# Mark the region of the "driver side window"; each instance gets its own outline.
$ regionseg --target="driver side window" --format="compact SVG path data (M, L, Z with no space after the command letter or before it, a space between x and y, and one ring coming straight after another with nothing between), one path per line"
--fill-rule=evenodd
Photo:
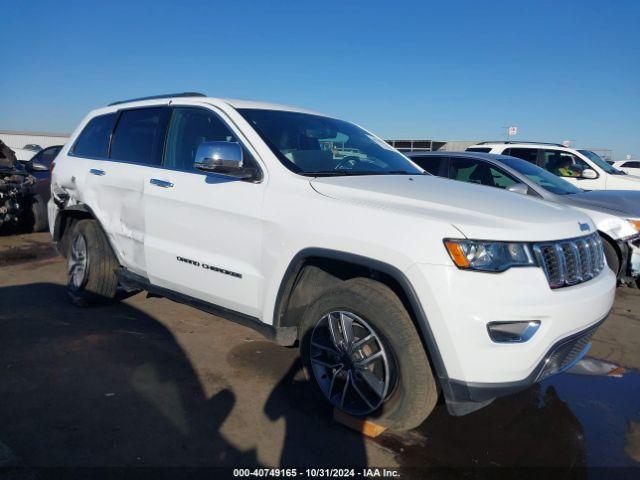
M579 178L583 170L587 168L592 168L588 164L581 159L570 153L559 150L543 150L543 167L547 170L556 175L562 177L566 177Z
M194 163L197 149L200 143L214 141L237 142L236 137L216 114L203 108L183 107L175 107L172 112L167 137L163 162L163 166L186 171L195 171Z

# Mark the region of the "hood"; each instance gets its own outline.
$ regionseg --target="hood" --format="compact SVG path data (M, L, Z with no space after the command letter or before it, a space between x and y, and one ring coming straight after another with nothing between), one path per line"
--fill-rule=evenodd
M566 199L568 204L586 208L591 208L613 214L630 218L640 218L640 191L630 190L598 190L564 196L563 199Z
M351 176L315 178L309 183L320 194L334 199L366 205L375 208L398 211L404 214L418 217L435 219L452 225L468 238L491 240L520 241L537 241L554 240L582 236L595 231L594 224L586 215L571 208L499 189L425 175L412 176L402 175L376 175L372 176ZM581 227L580 223L589 225L588 231Z
M607 189L618 189L623 190L625 189L640 190L640 177L633 175L624 174L624 175L607 175L606 185Z

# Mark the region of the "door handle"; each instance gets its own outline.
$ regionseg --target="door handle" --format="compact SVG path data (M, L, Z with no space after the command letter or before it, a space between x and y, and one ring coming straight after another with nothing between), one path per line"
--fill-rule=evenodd
M90 169L90 173L97 176L103 176L107 173L105 171L98 169Z
M174 186L174 184L168 181L157 179L152 178L151 180L150 178L150 184L160 187L165 188L170 188Z

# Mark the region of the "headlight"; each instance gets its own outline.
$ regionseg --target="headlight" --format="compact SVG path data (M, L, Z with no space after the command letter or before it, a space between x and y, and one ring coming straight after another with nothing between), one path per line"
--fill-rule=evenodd
M512 267L529 266L536 266L537 263L528 244L524 243L492 242L484 241L468 240L446 239L444 243L447 250L452 259L458 268L491 272L502 272Z
M640 232L640 220L634 219L627 219L628 223L637 231Z

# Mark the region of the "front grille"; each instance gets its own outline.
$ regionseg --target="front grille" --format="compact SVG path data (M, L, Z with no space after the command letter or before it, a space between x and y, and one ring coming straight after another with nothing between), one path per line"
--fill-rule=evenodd
M539 381L569 368L581 358L581 355L589 343L591 338L596 331L593 329L578 337L561 344L551 352L544 362L544 366L537 379Z
M539 263L544 271L551 288L558 288L578 284L592 279L602 271L605 265L605 260L602 242L599 235L596 233L588 236L566 240L533 244L533 249Z

